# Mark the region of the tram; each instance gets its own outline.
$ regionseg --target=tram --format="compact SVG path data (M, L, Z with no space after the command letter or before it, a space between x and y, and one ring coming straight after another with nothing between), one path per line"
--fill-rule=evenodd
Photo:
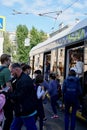
M43 74L44 74L44 78L49 78L49 75L47 75L47 66L49 66L48 68L50 72L54 72L58 74L59 78L60 78L61 84L68 74L70 67L72 67L76 64L75 63L72 58L72 55L75 53L79 54L81 60L84 64L82 76L82 87L85 92L84 96L86 101L86 109L87 107L87 80L84 79L87 79L87 18L82 21L74 24L75 25L67 25L62 28L61 28L57 31L51 34L49 38L45 41L32 48L29 55L30 55L30 64L32 68L32 77L35 69L41 69ZM87 119L87 108L84 113L84 117L79 114L81 113L77 114L80 115L81 118L86 119Z

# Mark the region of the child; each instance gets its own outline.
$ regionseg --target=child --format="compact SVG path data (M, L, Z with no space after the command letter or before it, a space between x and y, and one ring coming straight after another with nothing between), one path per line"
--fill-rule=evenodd
M41 86L43 86L45 92L47 92L45 91L49 89L49 84L44 78L43 81L40 85ZM43 75L41 74L41 70L35 70L34 75L34 80L33 78L34 86L35 86L36 77L39 75ZM45 98L43 100L43 104L46 104L47 102L47 97L45 95ZM44 116L43 121L46 121L47 119L45 115Z
M40 128L38 129L43 130L43 119L45 116L44 111L43 102L42 101L45 96L44 86L43 88L41 85L41 84L43 81L43 77L40 73L40 75L37 75L35 81L36 97L37 99L37 117L35 118L39 117L39 126Z
M49 78L50 78L49 85L49 89L45 92L48 93L49 93L51 102L51 106L54 114L51 118L58 118L57 112L57 108L55 107L57 107L58 93L58 84L56 80L56 75L54 73L50 73Z
M5 104L5 100L6 102L5 97L5 95L4 94L0 94L0 130L2 130L2 124L4 117L3 107Z

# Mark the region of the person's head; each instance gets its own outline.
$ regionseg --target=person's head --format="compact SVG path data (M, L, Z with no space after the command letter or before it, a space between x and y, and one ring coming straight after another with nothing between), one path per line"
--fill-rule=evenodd
M76 76L76 73L74 69L70 69L69 72L69 76Z
M31 72L31 67L29 65L25 64L22 68L22 69L24 73L29 75Z
M56 79L56 75L54 73L50 73L49 78L55 80Z
M75 53L74 55L73 53L73 58L75 61L79 61L81 57L80 58L80 54Z
M59 73L56 74L56 79L59 79L60 77Z
M10 69L12 76L17 77L17 78L20 77L20 76L22 72L21 65L18 63L13 63L10 67Z
M37 75L41 75L41 70L38 70L34 71L34 73L35 79Z
M35 83L36 84L41 84L43 81L43 75L39 74L36 76Z
M11 62L11 56L7 54L2 54L0 58L1 64L3 64L9 66Z

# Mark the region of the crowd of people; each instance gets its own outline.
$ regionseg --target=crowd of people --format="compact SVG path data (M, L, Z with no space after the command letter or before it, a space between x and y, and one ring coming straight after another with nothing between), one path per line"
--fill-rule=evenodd
M44 108L43 103L46 98L46 95L49 94L50 96L50 100L51 106L53 113L52 119L57 118L59 117L57 113L57 102L61 96L63 97L63 101L65 105L65 130L69 130L69 110L72 105L72 107L71 125L70 130L75 130L75 122L76 118L75 117L79 104L79 96L82 94L80 82L78 77L76 77L77 74L73 68L69 71L69 73L68 77L64 80L62 89L61 91L61 86L59 81L54 73L49 73L49 81L45 80L41 72L41 70L35 70L34 73L34 79L31 79L30 75L31 71L31 67L27 64L23 63L22 64L16 63L11 63L11 59L10 55L6 54L2 54L0 58L1 63L0 70L0 130L21 130L21 129L23 125L25 126L27 130L37 130L36 122L39 117L39 130L43 130L43 121L46 120L46 117ZM3 129L2 126L2 122L3 124Z
M30 78L31 67L28 65L24 63L21 64L17 63L9 64L11 63L11 59L10 55L6 54L2 54L0 58L1 63L0 70L0 96L3 97L4 101L2 111L4 111L5 112L0 114L2 114L2 117L0 121L0 125L2 126L3 120L4 119L4 121L3 130L20 130L23 125L28 129L26 130L35 130L37 129L36 124L37 119L39 118L39 129L42 130L43 130L43 121L46 120L45 111L44 113L43 101L45 100L45 96L48 92L50 94L51 100L51 104L54 115L53 114L52 118L57 118L56 102L58 98L57 92L58 82L54 79L56 78L55 75L51 74L50 75L50 80L49 84L45 79L44 81L43 75L42 75L40 70L37 70L34 72L35 78L33 79ZM54 87L55 89L52 88ZM1 97L0 99L2 99ZM55 104L54 102L55 100ZM5 119L3 118L5 117Z

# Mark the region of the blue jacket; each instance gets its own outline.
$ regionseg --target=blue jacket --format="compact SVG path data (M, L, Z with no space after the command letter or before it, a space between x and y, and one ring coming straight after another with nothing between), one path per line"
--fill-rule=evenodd
M57 95L58 93L57 84L56 80L50 80L49 83L49 87L48 92L51 97Z
M65 102L66 100L71 102L72 101L78 101L79 97L82 93L81 85L79 80L80 79L74 76L69 76L64 80L62 90Z

